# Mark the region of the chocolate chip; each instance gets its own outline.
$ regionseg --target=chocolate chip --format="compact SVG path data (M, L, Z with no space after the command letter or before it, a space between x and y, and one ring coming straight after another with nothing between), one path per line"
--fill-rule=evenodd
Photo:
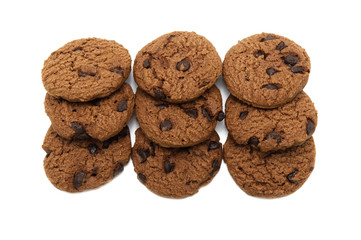
M89 137L89 136L86 132L84 128L83 129L82 125L76 122L72 122L71 124L71 128L73 129L75 133L73 137L73 139L77 140L81 140L88 139Z
M202 115L207 118L208 121L211 122L212 122L213 117L214 117L210 110L207 108L203 106L201 108Z
M125 100L123 100L119 102L117 109L118 112L122 112L126 110L127 110L127 101Z
M287 175L287 178L290 183L295 183L295 181L291 179L295 177L295 176L298 172L297 168L295 171Z
M149 67L150 69L150 62L148 58L146 59L145 59L143 63L143 67L148 69Z
M123 70L119 67L116 67L110 70L110 71L118 74L124 76Z
M166 174L167 174L173 171L175 167L175 164L170 162L171 161L168 160L164 161L164 170Z
M168 41L175 37L175 35L172 35L167 38Z
M266 84L268 85L263 85L262 88L264 88L272 90L278 90L279 88L277 85L273 84Z
M310 171L313 171L314 169L314 167L312 165L310 168Z
M225 113L223 111L219 111L217 115L217 121L221 121L224 120L225 116Z
M214 160L212 163L212 170L210 174L210 176L213 176L215 172L217 172L220 168L220 164L218 160Z
M272 68L268 68L266 71L266 73L270 76L271 76L278 72L278 71Z
M164 129L166 131L168 131L172 129L172 125L171 121L166 119L166 120L163 121L160 125L160 130L164 131L162 130Z
M285 48L287 47L283 41L281 41L276 47L275 49L277 50L281 50L280 51Z
M84 172L79 172L75 174L74 175L73 184L75 189L77 189L83 185L84 182L85 184L86 175L88 175Z
M242 120L246 119L247 115L248 115L248 111L243 111L245 112L241 112L239 116L240 119Z
M267 35L267 37L266 38L262 38L260 42L262 42L270 40L277 39L275 37L271 35Z
M208 146L208 151L216 149L218 149L220 146L219 142L211 141L210 142Z
M92 143L88 145L88 149L90 153L90 154L95 155L97 153L98 149L97 145L93 143Z
M259 139L256 137L255 136L251 137L248 141L248 144L255 145L253 146L258 146L259 142Z
M119 139L119 135L119 134L112 137L107 140L104 141L102 147L104 149L110 148L109 147L112 142L119 140L117 139ZM121 131L122 132L124 129Z
M96 167L92 169L91 172L91 176L96 176L98 173L98 167Z
M176 67L178 71L182 71L184 72L188 70L189 70L190 66L190 63L185 59L181 60L183 61L178 62Z
M198 183L198 181L192 180L187 182L186 181L186 185L190 185L192 183Z
M144 184L146 181L146 176L142 175L144 174L139 173L138 176L139 180Z
M150 156L150 152L149 149L139 149L138 148L137 153L139 156L141 160L140 163L142 163L146 162L147 158Z
M191 109L184 109L183 111L189 116L195 119L198 117L198 110L195 108Z
M307 121L306 130L307 135L311 135L313 134L315 130L315 126L314 122L310 119L308 117Z
M155 95L155 98L160 99L162 100L166 98L166 95L162 92L159 90L155 88L153 88L153 91Z
M113 176L114 177L118 176L124 169L124 165L123 167L122 163L118 163L114 169Z
M154 142L151 142L150 145L150 154L151 156L155 156L155 147Z
M299 73L304 74L303 69L303 67L301 66L293 66L292 68L291 66L291 71L294 73Z
M266 140L271 139L275 139L277 142L278 145L281 141L281 137L277 132L271 131L273 132L268 133L265 138Z
M52 151L48 150L50 151L46 151L46 154L45 158L48 158L50 155Z
M166 103L158 103L160 104L156 104L154 105L158 107L162 110L169 107L170 106Z
M100 99L96 99L89 102L89 103L94 106L100 106Z
M265 52L261 50L259 50L255 52L254 55L257 59L258 57L263 55L263 58L266 59L267 55L266 53L265 55Z
M298 60L298 56L294 55L289 55L283 58L285 64L291 66L295 66L293 65L297 64Z

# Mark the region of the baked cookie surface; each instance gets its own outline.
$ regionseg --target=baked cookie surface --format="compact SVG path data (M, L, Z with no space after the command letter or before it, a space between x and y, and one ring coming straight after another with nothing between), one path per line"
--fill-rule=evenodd
M270 153L263 153L253 149L248 145L238 145L229 135L224 146L224 160L227 166L229 172L236 183L241 189L249 195L264 198L273 198L286 196L298 190L303 185L310 175L314 168L315 160L315 146L313 138L308 139L304 144L281 151Z
M307 83L311 68L310 59L305 50L294 42L284 37L274 34L263 33L248 37L240 41L229 50L226 55L223 64L223 78L231 94L239 99L256 107L267 108L274 108L282 105L290 101L304 88Z
M42 71L42 80L45 88L49 94L57 98L63 98L72 102L86 102L97 98L101 98L109 95L119 88L124 81L128 78L131 68L131 58L127 49L114 41L96 38L88 38L71 41L64 46L53 52L45 62Z
M280 107L272 109L265 109L255 108L247 104L240 101L231 95L227 99L225 107L226 109L226 125L230 135L239 144L251 144L263 152L273 151L288 148L292 146L296 146L301 144L311 137L314 132L317 125L317 112L312 101L305 92L302 91L290 102Z
M119 134L106 141L102 142L93 139L79 140L66 140L62 138L50 127L45 137L44 142L42 147L47 154L44 160L44 167L46 175L52 184L58 189L69 192L81 192L87 190L96 188L108 182L118 175L123 171L123 167L128 163L131 152L131 147L130 134L127 125Z
M204 37L192 32L173 32L161 36L148 44L139 51L135 59L134 66L134 78L139 87L152 96L161 100L169 102L185 102L193 100L201 95L215 83L222 73L222 61L213 45Z
M154 142L164 147L183 147L195 145L209 138L216 126L217 120L222 120L224 115L222 109L222 97L220 92L216 86L208 90L201 96L195 100L187 103L179 104L165 102L152 97L138 87L136 94L136 108L135 106L136 117L145 135Z
M107 97L100 99L96 99L92 101L79 103L75 102L69 102L65 100L55 98L47 94L44 103L45 107L45 111L51 120L53 129L62 137L69 140L73 139L91 137L103 141L115 135L123 129L132 117L134 106L134 94L129 84L125 83L118 90Z
M165 148L161 147L150 140L145 136L140 128L135 132L136 140L132 150L132 158L134 170L137 174L139 181L145 185L149 190L158 195L170 198L184 198L197 193L200 188L208 184L218 172L220 168L222 159L222 145L219 141L219 136L214 131L209 140L192 147L184 148Z

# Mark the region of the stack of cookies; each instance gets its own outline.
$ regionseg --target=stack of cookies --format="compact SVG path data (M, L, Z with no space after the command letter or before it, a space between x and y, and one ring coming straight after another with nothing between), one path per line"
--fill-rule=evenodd
M52 184L59 189L70 192L77 192L96 188L108 182L120 173L129 161L131 150L130 134L127 124L131 118L134 107L134 94L131 88L125 81L129 76L131 68L131 58L127 49L114 41L94 38L87 38L70 42L51 54L45 62L42 71L42 80L47 93L45 99L45 110L50 119L52 124L47 133L42 147L47 152L44 162L45 172Z
M293 193L302 186L313 170L315 161L315 146L312 136L317 124L317 112L312 101L303 90L308 80L310 72L310 60L305 50L292 41L284 37L273 34L262 33L251 36L240 41L227 52L223 65L223 78L231 94L226 102L226 126L229 132L228 138L224 146L224 159L231 175L240 188L250 195L267 198L281 197Z
M222 97L220 91L214 84L220 76L222 71L222 62L214 46L204 37L192 32L173 32L164 35L149 43L138 52L134 65L134 78L139 87L136 92L136 104L135 111L140 127L135 133L136 139L132 152L132 161L139 180L151 191L161 196L175 198L183 198L195 194L199 188L209 183L219 170L222 158L222 147L215 129L217 121L222 121L224 117L222 109Z

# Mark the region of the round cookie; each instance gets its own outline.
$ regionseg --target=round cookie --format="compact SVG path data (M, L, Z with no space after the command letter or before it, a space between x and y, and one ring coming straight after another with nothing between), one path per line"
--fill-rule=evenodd
M223 120L224 116L222 109L222 97L220 92L216 86L214 86L205 92L202 96L191 102L181 104L169 103L153 98L138 87L136 94L136 108L135 106L136 117L145 135L150 139L163 147L183 147L195 145L209 138L216 126L217 120Z
M191 101L203 94L208 89L213 86L222 73L222 62L214 46L204 37L192 32L173 32L164 35L156 39L141 49L136 56L134 64L134 78L139 87L152 96L164 101L176 103Z
M301 144L311 137L315 130L317 123L317 112L313 103L306 93L302 91L298 94L294 100L278 108L270 109L265 109L255 108L242 102L230 95L226 102L226 125L230 135L239 144L251 144L263 152L278 150L287 148Z
M224 147L224 160L232 177L238 186L249 195L264 198L273 198L286 196L298 190L304 183L314 169L315 159L315 146L313 138L308 139L304 144L281 151L270 153L263 153L253 149L248 145L238 145L229 135Z
M134 106L134 94L129 84L124 83L121 88L106 98L96 99L90 102L76 103L78 102L69 102L60 98L57 99L47 94L44 102L45 110L51 121L53 129L62 137L69 140L74 139L82 139L90 137L103 141L115 135L123 129L132 117Z
M49 94L57 98L63 98L69 101L76 102L84 102L99 98L108 96L120 87L123 82L128 78L131 68L131 58L127 50L120 44L109 40L94 38L88 38L71 41L50 55L48 59L44 62L44 66L42 70L42 80L45 88Z
M140 128L135 132L136 140L132 150L132 158L134 169L137 174L139 181L145 185L148 189L154 193L164 197L175 198L184 198L197 193L200 188L208 184L218 172L220 168L222 157L222 145L219 141L219 135L214 131L209 140L195 146L186 148L163 148L147 139Z
M127 125L119 134L106 141L102 142L93 139L81 140L66 140L62 138L50 127L44 139L43 148L47 152L44 162L45 173L52 184L58 189L69 192L79 192L96 188L108 182L118 175L123 171L123 167L128 163L131 152L131 146L129 130Z
M292 41L284 37L273 34L263 33L251 36L240 41L229 50L225 57L223 65L223 78L230 93L239 99L256 107L267 108L274 108L282 105L290 101L304 88L307 83L311 67L309 57L304 49Z

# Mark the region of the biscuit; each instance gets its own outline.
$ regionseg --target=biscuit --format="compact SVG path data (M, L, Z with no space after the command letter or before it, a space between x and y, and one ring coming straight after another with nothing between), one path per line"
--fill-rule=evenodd
M102 142L93 139L79 140L66 140L62 138L50 127L45 137L44 142L42 147L47 154L44 160L44 167L46 175L52 184L58 189L69 192L81 192L87 190L96 188L110 181L122 172L125 165L129 162L129 158L131 153L131 146L129 130L127 125L119 134L106 141Z
M223 78L227 87L233 96L256 107L265 108L274 108L282 105L292 100L306 86L311 68L310 59L305 50L292 41L284 37L273 34L263 33L251 36L240 41L229 50L225 57L223 65Z
M141 49L136 56L134 64L134 78L139 87L152 96L160 100L176 103L191 101L203 94L206 90L212 87L221 74L222 70L222 62L214 46L204 37L192 32L173 32L164 35L156 39Z
M128 77L131 69L131 58L127 50L121 45L113 41L95 38L88 38L71 41L51 54L48 59L44 62L44 66L42 70L42 80L45 88L49 94L57 98L62 98L72 102L84 102L99 98L105 97L117 90Z
M207 185L213 179L220 169L222 158L222 145L219 141L219 136L214 131L209 140L192 147L184 148L163 148L146 138L140 128L135 132L136 140L132 150L132 158L134 169L137 174L139 181L145 185L149 190L158 195L170 198L184 198L192 195L198 192L201 187Z
M132 117L134 106L134 94L130 86L125 82L121 87L121 88L106 98L96 99L92 101L83 103L71 102L61 99L57 99L47 94L44 102L45 110L51 121L53 129L62 137L69 140L73 139L91 137L102 141L106 140L115 135L123 129Z
M252 196L267 198L274 198L286 196L298 190L303 185L310 175L314 168L315 160L315 146L313 138L308 139L304 144L281 151L270 153L263 153L258 151L247 145L238 145L229 135L224 147L224 160L227 166L229 172L236 183L243 191Z
M181 104L169 103L153 98L138 87L136 94L136 116L140 126L147 137L156 143L164 147L183 147L195 145L209 138L216 126L217 120L222 120L224 115L222 109L222 97L220 92L216 86L214 86L205 92L202 96L191 102Z
M311 137L314 132L317 125L317 112L313 103L306 93L302 91L298 94L294 100L280 107L272 109L265 109L255 108L242 102L230 95L226 102L226 125L230 135L239 144L251 144L264 152L278 150L287 148L301 144Z

